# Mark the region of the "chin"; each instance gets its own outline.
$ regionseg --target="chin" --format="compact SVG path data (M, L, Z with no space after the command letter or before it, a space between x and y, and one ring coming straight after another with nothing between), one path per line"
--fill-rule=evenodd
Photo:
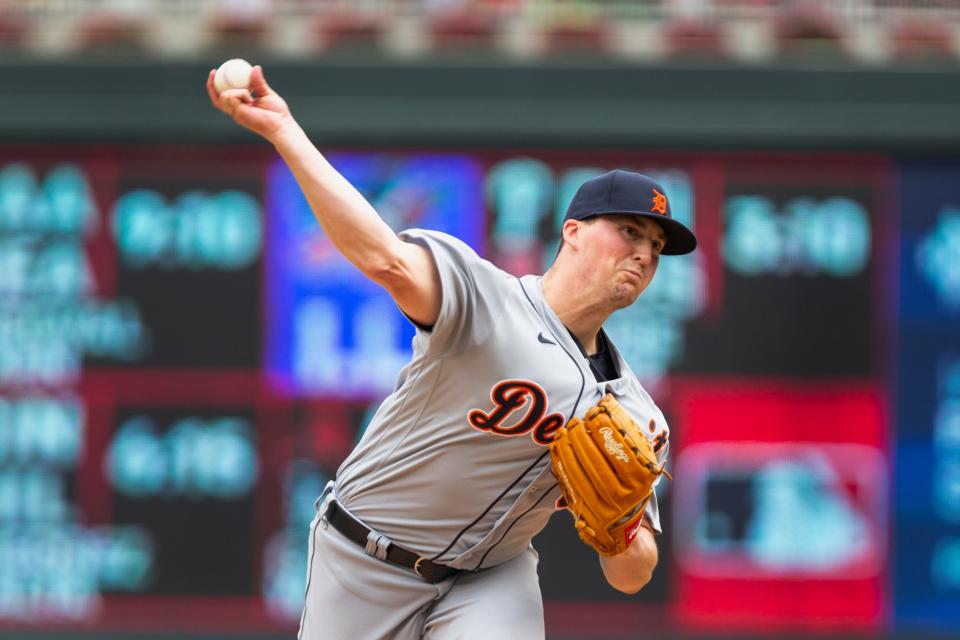
M639 297L643 290L625 283L618 286L612 291L611 300L612 306L616 309L621 309L631 306Z

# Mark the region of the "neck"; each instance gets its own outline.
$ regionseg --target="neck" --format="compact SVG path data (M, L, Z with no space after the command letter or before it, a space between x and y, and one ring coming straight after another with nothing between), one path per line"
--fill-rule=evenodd
M576 337L589 355L595 354L598 350L598 335L600 329L612 311L604 307L589 296L589 289L585 283L578 282L573 279L565 277L563 273L552 267L542 276L541 285L546 302L562 322Z

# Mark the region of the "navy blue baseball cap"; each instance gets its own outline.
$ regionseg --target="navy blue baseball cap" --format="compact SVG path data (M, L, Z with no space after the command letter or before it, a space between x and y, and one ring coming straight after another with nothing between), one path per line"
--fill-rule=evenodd
M692 252L698 246L694 233L680 222L672 218L669 202L662 187L650 178L642 174L616 169L584 182L577 191L566 212L564 220L582 220L601 215L619 214L640 216L651 219L663 228L666 238L666 243L661 255L680 255Z

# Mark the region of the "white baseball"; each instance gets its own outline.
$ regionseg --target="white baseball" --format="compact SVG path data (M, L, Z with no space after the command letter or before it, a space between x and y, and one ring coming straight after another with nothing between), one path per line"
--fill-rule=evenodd
M245 60L240 58L236 58L225 61L217 70L214 79L214 84L217 91L222 92L228 89L244 89L249 88L250 78L252 70L251 64Z

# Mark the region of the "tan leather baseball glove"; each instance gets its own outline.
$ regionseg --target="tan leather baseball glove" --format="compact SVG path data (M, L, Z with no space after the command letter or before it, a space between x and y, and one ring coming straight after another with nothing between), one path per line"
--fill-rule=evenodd
M580 538L603 556L614 556L624 551L636 535L655 482L660 475L666 473L658 461L652 446L637 425L611 394L607 394L580 419L575 417L557 431L549 448L553 471L558 480L567 509L572 513Z

